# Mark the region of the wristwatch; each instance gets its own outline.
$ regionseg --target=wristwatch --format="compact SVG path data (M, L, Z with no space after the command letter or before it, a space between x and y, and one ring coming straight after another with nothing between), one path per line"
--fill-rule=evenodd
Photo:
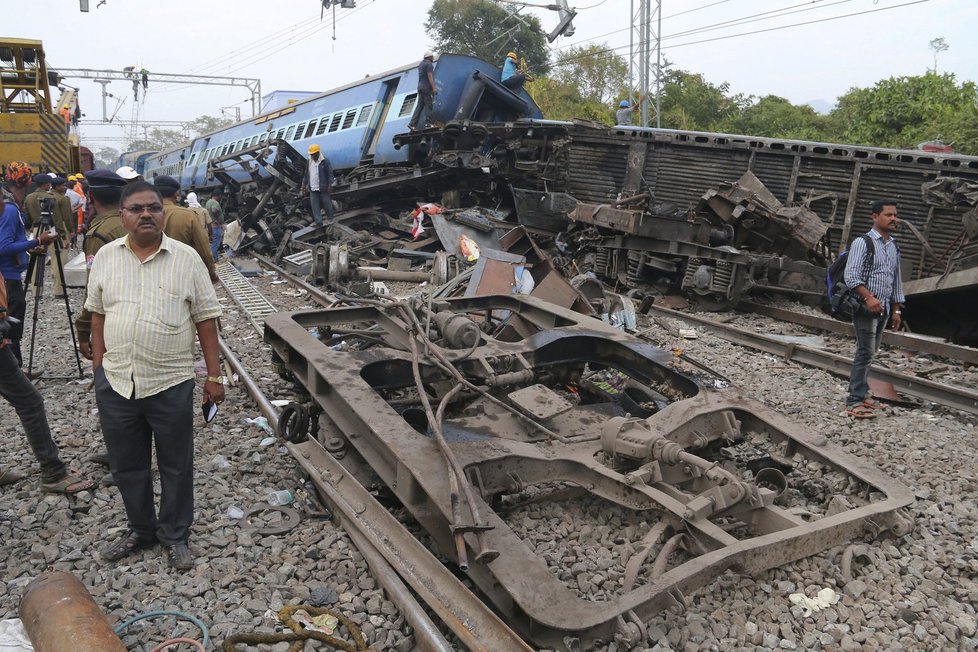
M206 376L205 381L214 383L222 385L226 384L226 376Z

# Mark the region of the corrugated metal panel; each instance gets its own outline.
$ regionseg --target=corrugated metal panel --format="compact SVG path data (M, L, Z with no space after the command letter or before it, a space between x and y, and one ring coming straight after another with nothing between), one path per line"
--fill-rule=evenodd
M628 149L633 142L644 140L650 144L643 179L657 200L673 202L683 207L695 206L704 192L724 182L735 181L750 167L781 201L787 199L795 157L800 158L793 202L798 203L809 197L822 197L811 202L811 208L830 225L830 236L836 249L842 236L856 167L862 168L853 207L848 241L870 229L869 204L882 196L899 201L901 218L911 221L922 233L926 232L929 243L939 257L954 243L961 230L961 216L966 209L933 209L922 201L921 184L938 176L959 176L978 183L978 157L935 155L921 152L715 134L658 130L604 130L575 126L569 147L566 192L585 202L604 203L615 199L624 182ZM924 260L923 247L909 231L898 236L909 279L934 265L934 260Z

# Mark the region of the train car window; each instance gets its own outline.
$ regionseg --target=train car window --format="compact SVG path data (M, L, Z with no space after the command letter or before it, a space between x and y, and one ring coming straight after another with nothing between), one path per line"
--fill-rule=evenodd
M338 130L343 117L343 113L338 113L333 116L329 129L329 132L332 133Z
M413 111L418 98L417 93L413 93L408 95L405 97L398 114L399 118L411 115Z
M285 133L285 128L280 128L282 129L279 129L275 137L279 139L282 139Z
M295 125L289 127L287 133L286 131L285 140L292 140L292 137L295 130Z
M321 119L317 129L314 135L321 135L325 133L330 123L331 115L326 115L321 117Z
M357 118L356 126L359 127L367 124L372 113L372 105L367 104L361 107L358 119Z
M317 119L313 119L315 120L310 121L306 130L304 137L307 138L311 137L315 131Z
M259 139L259 143L264 143L268 140L269 132L266 132L262 134L261 135Z
M306 125L306 123L300 123L296 128L294 137L290 140L296 141L302 138Z
M346 112L343 122L342 129L348 129L353 125L357 110L358 109L352 109Z

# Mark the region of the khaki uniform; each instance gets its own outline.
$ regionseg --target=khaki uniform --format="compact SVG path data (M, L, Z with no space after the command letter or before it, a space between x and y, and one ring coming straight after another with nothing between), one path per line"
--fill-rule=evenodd
M122 225L119 210L114 208L104 215L97 215L93 217L85 236L83 248L86 258L86 266L90 268L95 255L100 248L109 242L129 234ZM91 313L83 308L75 322L76 331L80 342L89 342L91 334Z
M211 279L216 280L216 270L206 230L201 226L196 215L192 210L164 201L164 220L163 231L167 236L190 246L197 252L205 266Z
M54 199L53 212L53 223L56 228L63 238L70 237L73 222L70 202L66 196L50 191L36 191L25 197L24 208L29 220L28 229L37 226L40 220L41 211L40 200L44 198Z
M194 213L198 221L206 233L209 233L210 216L208 210L202 207L191 207L187 209Z

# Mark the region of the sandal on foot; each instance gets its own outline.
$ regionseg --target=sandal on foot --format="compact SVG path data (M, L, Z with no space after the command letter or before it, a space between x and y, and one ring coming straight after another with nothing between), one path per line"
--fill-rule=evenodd
M875 418L877 415L873 409L861 404L847 409L847 415L857 419L862 419Z
M102 550L100 553L101 558L106 561L117 561L142 549L148 548L157 544L158 542L155 536L148 539L139 536L131 530L128 530L122 537L110 546Z
M40 489L46 493L56 493L69 495L90 490L96 485L92 481L69 473L65 477L58 481L49 483L41 482Z
M885 410L887 406L873 398L867 397L862 404L865 407L875 410Z
M4 469L0 469L0 486L3 486L16 483L26 478L25 476L15 471Z

